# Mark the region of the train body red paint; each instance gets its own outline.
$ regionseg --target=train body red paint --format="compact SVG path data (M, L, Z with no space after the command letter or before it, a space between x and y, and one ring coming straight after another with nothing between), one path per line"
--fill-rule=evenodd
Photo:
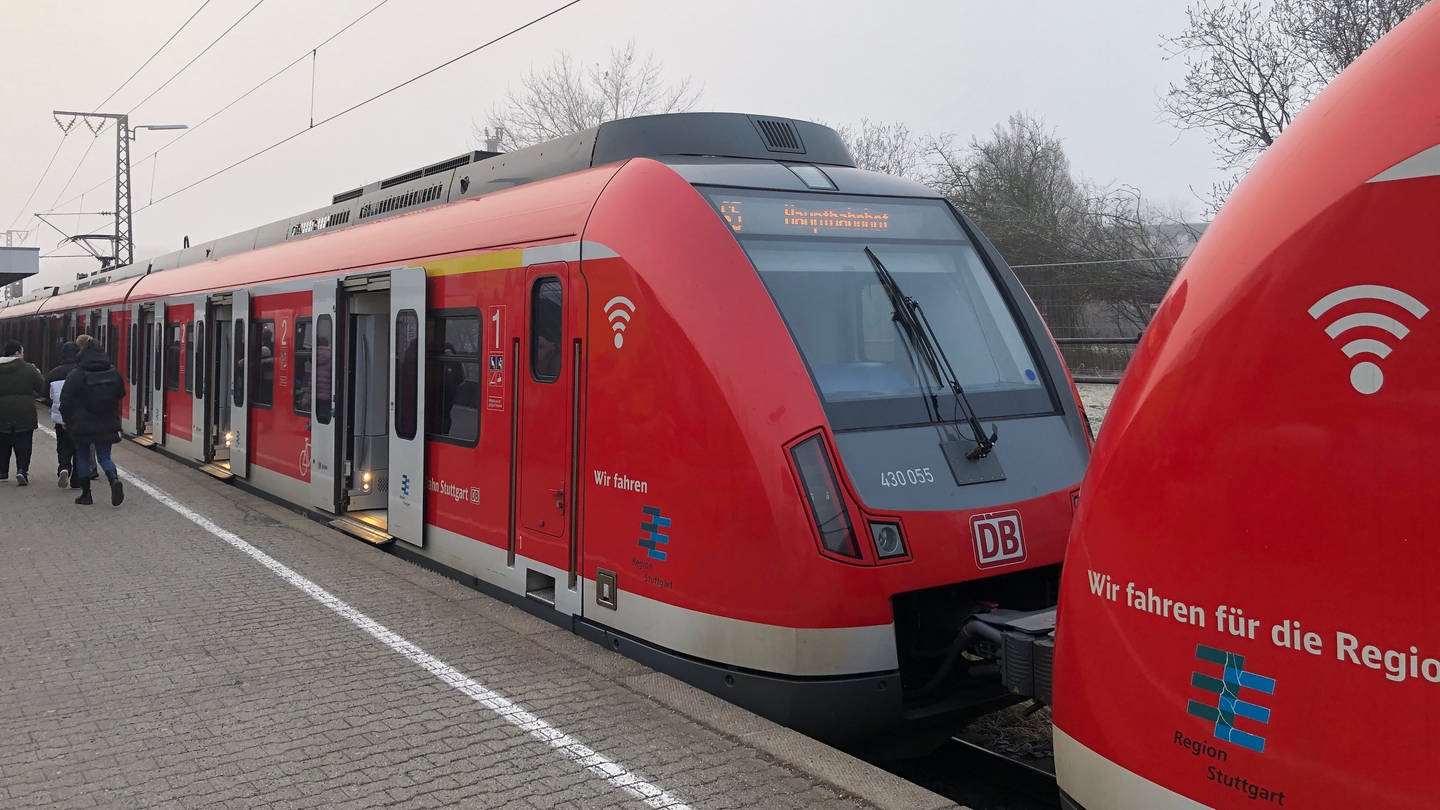
M1440 550L1432 507L1440 482L1440 381L1434 371L1440 348L1440 238L1440 7L1431 3L1384 38L1332 83L1263 157L1223 209L1162 303L1110 408L1087 477L1063 579L1056 659L1056 753L1059 782L1074 807L1111 810L1196 807L1428 808L1440 802L1433 738L1440 725Z
M333 520L337 527L432 563L589 637L797 728L839 741L863 738L915 716L947 717L1015 699L993 676L998 631L983 624L999 608L1017 616L1050 607L1090 439L1065 368L1033 305L983 235L928 188L856 169L832 130L786 119L709 114L631 119L508 156L476 154L340 195L326 208L101 277L105 282L0 310L0 327L47 346L83 322L104 333L135 385L125 429L173 454Z

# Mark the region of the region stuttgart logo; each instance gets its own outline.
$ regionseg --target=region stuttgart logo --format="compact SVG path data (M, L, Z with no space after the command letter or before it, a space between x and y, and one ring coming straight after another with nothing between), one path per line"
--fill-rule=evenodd
M1212 723L1215 738L1261 753L1265 750L1266 741L1264 737L1236 728L1237 719L1242 718L1260 724L1268 724L1270 720L1270 709L1242 698L1242 689L1268 696L1274 694L1276 680L1245 670L1245 656L1200 644L1196 649L1196 658L1209 664L1217 665L1222 669L1219 678L1197 671L1192 672L1191 685L1214 695L1212 701L1188 700L1187 711L1191 715Z

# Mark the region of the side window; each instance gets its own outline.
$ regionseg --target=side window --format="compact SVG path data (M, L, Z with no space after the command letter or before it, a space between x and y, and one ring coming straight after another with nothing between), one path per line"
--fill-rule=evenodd
M124 373L128 376L130 369L138 367L141 363L139 352L140 352L138 337L138 325L131 324L130 329L129 342L127 354L129 362ZM143 380L138 384L143 385Z
M418 318L414 310L405 309L399 312L396 317L394 346L395 354L395 376L398 395L394 423L396 435L402 439L412 439L416 436L418 419L416 394L419 369Z
M273 319L253 319L252 326L254 335L252 344L255 357L253 382L250 395L250 403L251 407L268 408L273 406L276 356L275 323Z
M180 384L181 324L167 323L165 327L164 356L164 386L167 391L179 391Z
M428 438L474 447L479 437L479 401L481 389L481 322L478 310L471 310L462 314L438 314L427 321L426 390L426 432Z
M332 354L333 330L332 317L328 314L317 317L316 342L314 353L316 366L315 417L321 424L329 424L331 420L333 375Z
M152 341L154 365L151 371L154 389L158 391L162 389L164 380L159 372L163 367L165 348L165 330L163 324L156 323L150 331L153 336Z
M292 391L292 409L298 415L310 415L312 394L311 387L313 352L311 317L296 319L293 352L294 373Z
M118 340L119 328L114 325L107 325L105 330L106 334L106 348L108 356L112 363L118 368L121 366L118 349Z
M235 318L233 327L234 345L234 368L232 376L232 399L234 406L245 406L246 366L246 327L244 318Z
M205 359L206 327L205 322L201 321L194 324L194 353L192 357L192 366L194 370L194 393L197 398L203 398L205 394L206 384L205 385L206 371Z
M558 379L561 370L562 314L562 289L558 277L545 277L537 280L532 288L530 319L530 368L533 379L539 382L552 382Z
M188 322L182 325L183 337L184 379L186 393L193 393L195 380L194 329L193 324Z

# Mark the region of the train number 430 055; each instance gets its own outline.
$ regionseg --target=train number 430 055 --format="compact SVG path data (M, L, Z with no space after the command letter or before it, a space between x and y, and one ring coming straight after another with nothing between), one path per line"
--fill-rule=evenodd
M935 479L930 467L884 471L880 473L881 485L887 487L920 485L933 483Z

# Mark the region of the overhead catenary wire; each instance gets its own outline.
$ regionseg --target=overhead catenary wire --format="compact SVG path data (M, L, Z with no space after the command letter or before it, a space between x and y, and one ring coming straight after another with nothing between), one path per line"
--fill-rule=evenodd
M302 129L246 157L236 161L204 177L178 189L136 210L138 213L202 184L268 152L304 134L350 113L499 42L504 40L578 4L584 0L570 0L552 10L463 53L330 116L308 127Z
M91 108L99 110L124 88L170 44L204 9L213 0L205 0L165 42L148 58L123 82L103 100Z
M79 170L83 167L85 160L98 141L101 135L110 127L111 123L107 121L100 129L95 132L90 143L76 165L74 170L61 190L56 196L55 200L50 207L52 209L56 208L60 203L60 199L66 192L78 174Z
M24 218L25 211L29 206L59 154L69 133L65 131L61 138L35 185L30 192L10 226L10 230Z
M92 109L97 110L101 109L122 90L147 66L188 26L200 13L205 7L209 5L212 0L205 0L185 21L165 41L161 46L154 51L136 70L99 103L93 106ZM85 153L78 162L75 169L60 192L56 197L55 201L51 206L52 209L58 205L60 200L73 182L75 177L83 166L86 158L93 147L96 140L104 129L104 127L95 133L95 137L87 148ZM188 63L178 72L153 92L144 100L147 100L161 89L181 73L200 57L198 55ZM207 47L206 51L227 34L233 29L235 24L238 24L239 20L234 24L232 24L231 29L227 29L224 33ZM101 183L81 193L81 197L93 190L104 184L114 180L113 174L110 179ZM36 192L49 170L49 165L43 173L40 180L36 186ZM16 220L18 222L21 217L23 217L24 208L29 206L29 198L27 200ZM68 129L61 139L61 146L68 135ZM243 20L251 12L245 12L247 13L239 19ZM61 148L57 145L56 156ZM53 155L51 159L51 164L53 164L55 158ZM33 198L34 191L30 196ZM123 133L121 137L126 137ZM250 11L254 10L253 6ZM199 55L203 55L204 51ZM145 103L143 99L141 103ZM136 107L140 106L137 103ZM260 4L257 2L257 6ZM70 202L68 199L66 202Z
M266 1L264 0L257 0L257 2L223 31L220 35L158 87L125 112L128 116L164 89L223 39L261 5Z
M208 123L308 58L313 58L313 54L388 3L391 0L381 0L379 2L322 41L270 75L262 81L197 123L189 127L164 145L134 164L132 171L150 160L158 160L157 155L203 127ZM112 182L116 177L112 174L109 178L101 181L75 197L70 198L63 203L67 205L79 197Z

